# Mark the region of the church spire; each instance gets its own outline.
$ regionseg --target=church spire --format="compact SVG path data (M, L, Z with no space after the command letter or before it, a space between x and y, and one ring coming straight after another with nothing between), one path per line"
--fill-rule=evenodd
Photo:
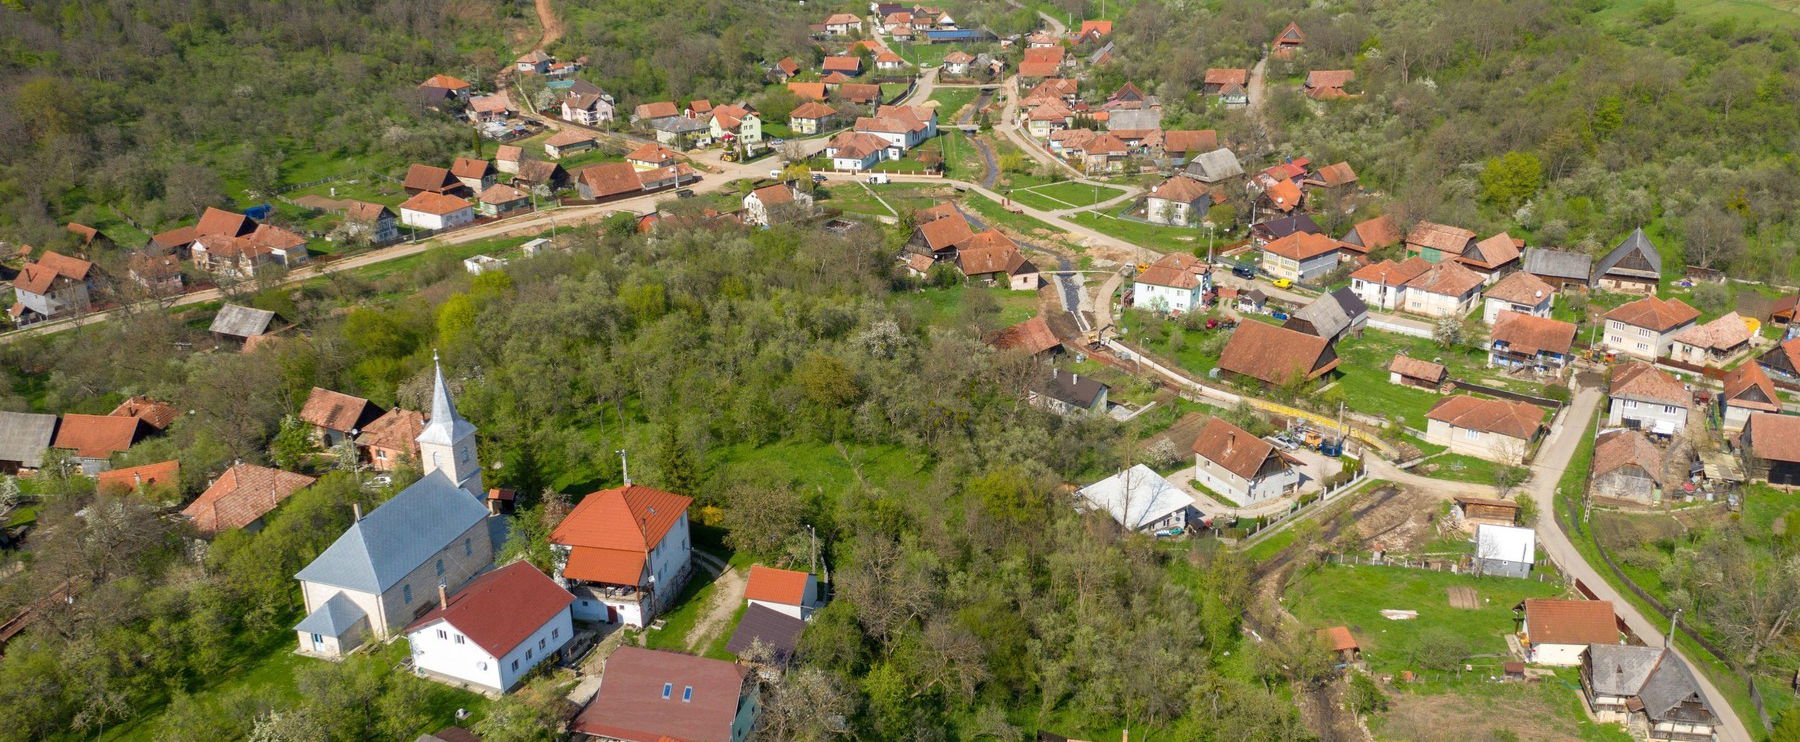
M417 440L420 444L454 445L458 441L475 433L476 427L460 416L450 396L436 352L434 350L434 362L435 376L432 403L431 418Z

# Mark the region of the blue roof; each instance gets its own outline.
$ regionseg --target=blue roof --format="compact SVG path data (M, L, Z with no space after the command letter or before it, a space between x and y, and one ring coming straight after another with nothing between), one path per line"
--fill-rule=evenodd
M359 621L366 618L365 612L343 593L339 592L327 600L294 627L298 631L332 637L341 637Z
M978 40L991 38L991 34L984 30L970 29L945 29L943 30L928 30L924 32L926 38L934 41L941 40Z
M294 576L299 580L375 594L384 592L489 515L487 508L472 495L454 484L441 469L425 476L352 525L318 557Z

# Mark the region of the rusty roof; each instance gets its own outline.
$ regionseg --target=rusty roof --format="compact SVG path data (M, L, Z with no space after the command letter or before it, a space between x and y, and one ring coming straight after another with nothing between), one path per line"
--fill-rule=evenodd
M1725 404L1729 406L1768 412L1779 412L1782 407L1781 399L1773 383L1759 363L1749 362L1727 372L1723 379Z
M1220 417L1213 417L1204 424L1191 448L1192 452L1247 480L1254 479L1272 456L1285 466L1285 462L1271 443L1256 436Z
M1569 353L1577 328L1573 323L1506 310L1498 313L1490 334L1493 342L1506 342L1511 350L1533 355L1545 351L1565 355Z
M1481 398L1465 395L1455 395L1442 398L1428 411L1427 418L1462 428L1504 435L1509 437L1530 440L1542 426L1546 410L1526 403Z
M1328 339L1257 321L1245 321L1236 328L1222 351L1217 366L1222 370L1247 376L1270 384L1281 385L1299 378L1314 379L1334 369L1340 363Z
M1662 454L1643 433L1637 430L1621 429L1606 432L1597 437L1592 458L1592 473L1596 477L1628 466L1636 466L1653 479L1658 479L1662 469Z
M1590 644L1616 644L1620 639L1612 604L1608 601L1568 600L1532 598L1524 601L1524 612L1529 641L1534 645L1553 644L1585 645Z
M1498 299L1522 305L1535 306L1554 294L1554 288L1539 278L1527 272L1519 271L1507 275L1485 290L1484 295L1488 298Z
M1649 363L1633 361L1614 367L1609 396L1688 407L1692 400L1692 395L1679 380Z
M1653 295L1622 305L1604 315L1605 320L1616 321L1637 327L1650 329L1662 333L1695 321L1699 315L1698 310L1679 299L1662 299Z
M1392 359L1387 368L1391 372L1407 377L1425 380L1435 384L1441 382L1447 374L1447 368L1440 364L1414 358L1400 353Z

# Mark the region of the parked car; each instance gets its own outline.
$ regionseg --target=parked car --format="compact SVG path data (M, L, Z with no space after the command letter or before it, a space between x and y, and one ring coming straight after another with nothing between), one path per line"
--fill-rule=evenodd
M1256 278L1256 268L1252 265L1241 263L1237 263L1232 266L1231 271L1233 275L1243 278L1252 279Z
M1283 278L1272 281L1272 287L1285 289L1291 287L1293 283L1291 279Z

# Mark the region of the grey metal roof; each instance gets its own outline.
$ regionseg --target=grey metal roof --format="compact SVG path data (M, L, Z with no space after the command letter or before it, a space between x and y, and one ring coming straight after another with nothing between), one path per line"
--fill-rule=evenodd
M264 334L275 317L275 313L271 311L261 310L234 304L227 304L222 307L209 328L211 332L230 336L247 338Z
M1108 131L1160 129L1163 111L1159 109L1123 109L1111 111L1108 116L1107 127Z
M431 418L417 439L418 442L448 446L475 433L477 428L458 413L445 385L441 367L434 358L434 368L435 372L432 413Z
M1084 377L1059 369L1054 369L1052 374L1042 387L1042 393L1061 401L1083 408L1091 407L1108 386L1090 377Z
M1529 247L1523 253L1523 267L1525 272L1541 276L1549 276L1572 280L1587 281L1591 277L1592 257L1578 252Z
M360 621L366 618L365 612L343 593L339 592L329 598L293 628L298 631L332 637L341 637Z
M674 133L689 133L710 129L710 122L677 116L672 118L658 119L651 124L652 129Z
M375 594L383 592L488 516L487 508L440 470L425 476L349 527L330 547L294 576L299 580Z
M1358 319L1367 313L1367 305L1351 291L1347 288L1321 295L1291 315L1290 324L1298 321L1311 328L1311 333L1318 337L1334 338L1355 325ZM1303 327L1291 328L1306 331Z
M1353 323L1356 318L1367 314L1368 308L1366 304L1352 289L1345 287L1337 290L1329 294L1340 306L1345 314L1352 318Z
M805 626L805 621L783 613L764 605L757 604L748 606L726 645L726 650L740 656L748 652L754 640L760 640L773 649L776 661L784 661L792 656L797 646L799 637Z
M58 420L55 415L13 412L0 412L0 461L17 461L21 467L36 469L41 466L43 453L51 444Z
M1188 174L1203 182L1211 183L1244 174L1244 170L1234 153L1227 148L1221 148L1195 156L1185 169Z
M1599 259L1592 275L1597 278L1610 273L1636 277L1653 278L1660 278L1661 270L1661 260L1659 251L1648 239L1640 227L1625 238L1621 243ZM1640 256L1649 266L1648 270L1620 267L1620 264L1633 256Z
M1678 656L1659 647L1594 644L1587 647L1590 679L1595 694L1636 697L1643 703L1646 714L1654 721L1669 720L1709 722L1717 718L1687 666ZM1706 715L1700 716L1678 710L1679 705L1688 702L1697 703Z
M1322 233L1321 228L1307 214L1297 214L1263 221L1251 226L1253 231L1271 241L1285 237L1297 232L1316 234Z

